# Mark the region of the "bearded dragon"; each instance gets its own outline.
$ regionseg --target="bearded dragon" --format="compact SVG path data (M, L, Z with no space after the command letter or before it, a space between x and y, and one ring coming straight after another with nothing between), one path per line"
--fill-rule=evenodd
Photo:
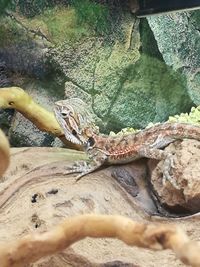
M120 136L110 136L99 133L99 129L95 124L93 119L88 110L88 106L80 99L76 98L71 98L73 99L62 100L55 103L55 115L64 132L66 139L75 144L81 145L89 157L90 160L89 165L87 162L81 163L76 163L72 168L68 168L70 173L80 173L77 178L78 180L85 175L94 171L103 165L122 164L128 163L144 157L159 160L164 160L163 175L163 184L168 180L175 188L179 188L178 185L170 174L170 169L174 167L173 155L163 150L162 149L176 140L191 139L200 140L200 127L191 124L183 123L161 123L150 128L145 129L138 132Z

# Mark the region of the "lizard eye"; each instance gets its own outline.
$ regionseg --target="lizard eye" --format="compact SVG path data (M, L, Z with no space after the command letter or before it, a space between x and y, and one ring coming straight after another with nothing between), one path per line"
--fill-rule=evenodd
M93 137L89 137L88 142L90 146L93 146L95 143L95 141Z
M73 128L72 133L75 137L77 134L77 133Z
M65 118L69 115L67 113L63 112L61 114L63 118Z

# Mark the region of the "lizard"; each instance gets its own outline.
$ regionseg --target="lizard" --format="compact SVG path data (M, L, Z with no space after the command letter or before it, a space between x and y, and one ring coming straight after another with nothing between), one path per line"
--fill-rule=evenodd
M149 158L159 160L164 160L163 171L163 183L170 182L175 188L179 189L177 182L171 177L170 170L175 167L174 164L173 155L162 150L167 146L176 140L191 139L200 140L200 127L187 123L177 123L166 122L157 124L151 127L137 132L124 135L109 136L99 132L99 128L95 125L94 120L89 111L87 104L78 98L71 98L69 99L57 101L54 108L55 116L57 120L64 132L66 139L75 144L81 145L88 156L90 161L89 164L86 162L76 162L73 167L69 168L69 173L81 173L77 176L77 180L105 165L120 164L125 164L141 158Z

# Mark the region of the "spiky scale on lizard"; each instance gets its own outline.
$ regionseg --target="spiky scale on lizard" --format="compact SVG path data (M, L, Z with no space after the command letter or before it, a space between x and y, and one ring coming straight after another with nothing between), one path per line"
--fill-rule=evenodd
M170 170L173 165L173 155L169 154L162 150L166 146L178 139L181 140L186 138L198 140L200 141L200 127L184 123L162 123L141 131L127 135L110 137L106 135L100 134L97 126L95 126L93 119L89 112L86 104L82 100L75 98L66 100L62 100L55 103L55 114L57 119L64 131L66 138L71 142L82 145L90 160L90 164L79 165L71 168L69 172L80 172L78 179L89 173L94 171L103 165L120 164L124 164L143 157L160 160L164 159L163 177L163 181L168 180L174 187L178 188L178 186L170 175Z

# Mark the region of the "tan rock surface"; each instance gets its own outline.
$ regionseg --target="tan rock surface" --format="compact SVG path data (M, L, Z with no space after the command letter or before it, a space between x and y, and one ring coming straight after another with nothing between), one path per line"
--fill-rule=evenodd
M186 140L182 141L178 141L170 144L165 150L175 155L173 156L174 162L174 168L171 169L171 175L176 182L180 189L175 189L168 181L164 186L162 182L163 172L162 174L163 166L163 161L160 161L154 169L156 162L154 161L150 161L149 164L151 171L151 180L158 197L162 203L168 205L172 209L176 211L187 211L191 213L200 212L200 166L199 162L200 150L200 142L193 140Z
M115 214L127 216L137 221L142 222L157 221L162 222L175 223L179 225L188 232L191 239L196 240L200 238L199 232L200 222L198 215L189 218L175 219L166 219L159 217L152 217L148 214L156 213L156 209L151 199L147 189L147 185L143 179L145 176L145 169L143 163L139 162L121 167L110 167L86 176L77 183L75 183L75 175L64 175L66 166L70 164L76 159L85 159L84 153L64 149L48 148L21 148L19 149L12 149L11 164L5 175L0 187L0 241L1 243L21 237L28 233L35 232L44 232L60 222L66 217L85 213L108 214ZM99 266L100 263L119 261L132 265L144 266L184 266L180 261L176 259L173 253L168 251L156 252L127 246L120 241L112 239L95 239L87 238L75 244L69 249L50 257L45 258L29 266L50 266L54 267L61 266ZM137 188L134 196L126 192L112 176L121 176L124 172L128 178L133 177L134 182L132 187ZM112 266L120 266L119 262Z

